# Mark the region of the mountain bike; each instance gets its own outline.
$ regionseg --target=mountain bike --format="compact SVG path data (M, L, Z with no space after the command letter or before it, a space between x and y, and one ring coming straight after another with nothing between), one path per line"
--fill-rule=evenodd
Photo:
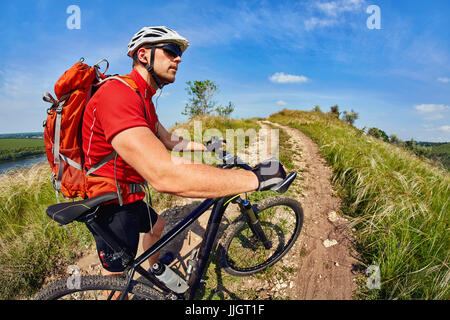
M38 300L75 299L111 299L116 292L121 292L120 299L151 300L161 300L194 299L202 283L202 277L207 267L214 244L217 243L217 254L220 265L227 273L237 276L248 276L272 266L288 252L300 234L303 222L303 211L300 203L292 198L278 195L263 199L254 204L238 195L208 199L204 201L163 236L150 248L136 258L130 254L127 248L117 243L112 236L96 223L97 210L101 204L117 198L117 193L109 193L94 198L73 202L61 203L50 206L46 211L49 217L64 226L74 221L85 222L114 250L113 259L119 259L126 268L121 277L101 276L79 276L76 282L70 282L70 278L57 281L38 292L34 299ZM171 290L151 272L144 269L141 265L150 257L163 248L201 216L212 206L212 210L199 250L193 250L187 264L188 266L185 279L188 286L187 292L179 293ZM215 140L213 149L221 163L217 166L226 169L241 168L249 171L253 168L240 159L219 148L220 141ZM221 221L230 203L237 204L241 213L225 230L222 237L216 242L216 239ZM286 192L296 177L296 172L292 172L279 184L271 189L280 193ZM111 292L107 298L104 294L105 291ZM137 272L141 277L133 279Z

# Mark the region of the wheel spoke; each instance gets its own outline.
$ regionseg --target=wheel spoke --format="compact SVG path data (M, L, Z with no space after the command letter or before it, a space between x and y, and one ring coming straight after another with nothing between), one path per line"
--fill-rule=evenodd
M291 247L297 238L301 229L303 218L303 213L300 204L294 200L284 197L274 197L263 200L257 207L257 213L260 224L266 237L271 243L271 247L267 250L263 244L253 233L246 222L241 219L231 227L223 242L220 256L226 271L235 275L247 275L255 273L262 270L278 261Z

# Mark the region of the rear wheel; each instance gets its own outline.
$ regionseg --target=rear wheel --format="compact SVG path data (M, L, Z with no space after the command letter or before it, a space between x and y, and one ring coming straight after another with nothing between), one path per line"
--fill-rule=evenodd
M272 244L271 248L266 249L263 244L253 233L245 217L242 217L234 221L227 229L219 244L218 254L221 265L227 273L237 276L247 276L261 271L274 264L278 261L288 252L295 242L299 235L303 224L303 211L299 202L293 199L282 196L277 196L261 200L255 206L256 214L266 237Z
M66 280L61 280L54 283L43 289L36 295L35 300L107 300L108 298L107 292L115 291L116 292L122 292L125 290L127 282L125 278L119 277L95 276L81 276L81 277L72 283L71 283ZM128 300L161 300L165 299L164 295L147 285L137 281L132 281L130 291L128 294Z

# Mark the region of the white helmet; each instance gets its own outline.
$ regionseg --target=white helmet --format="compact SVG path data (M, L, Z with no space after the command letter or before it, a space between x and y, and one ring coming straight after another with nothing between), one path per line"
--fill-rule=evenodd
M128 45L128 56L133 57L134 52L143 44L171 43L173 43L179 46L182 52L186 50L189 45L189 43L185 38L181 36L175 31L167 27L163 26L157 26L155 27L145 27L135 34L131 40Z

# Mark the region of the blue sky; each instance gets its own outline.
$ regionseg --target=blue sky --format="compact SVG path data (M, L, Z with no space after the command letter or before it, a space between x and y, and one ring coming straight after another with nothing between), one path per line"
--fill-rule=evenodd
M396 0L386 1L369 0L241 1L79 1L43 0L39 1L1 1L0 9L0 133L41 131L47 105L40 99L45 91L53 92L53 84L65 70L82 57L91 65L103 58L109 59L111 73L128 74L131 69L131 59L126 56L127 45L133 34L143 26L166 25L176 30L190 41L190 46L183 56L175 83L165 87L158 101L157 111L162 122L166 127L187 119L181 114L187 100L186 81L213 79L220 89L216 99L222 106L232 101L236 107L233 116L239 118L267 116L283 108L310 110L317 104L326 112L331 105L338 104L341 111L354 109L360 116L355 125L360 128L373 126L406 140L413 138L420 141L450 141L450 4L449 0L417 1ZM81 11L80 29L69 29L66 22L71 15L65 11L71 5L77 5ZM376 5L380 8L381 29L369 29L366 22L372 14L365 12L370 5Z

